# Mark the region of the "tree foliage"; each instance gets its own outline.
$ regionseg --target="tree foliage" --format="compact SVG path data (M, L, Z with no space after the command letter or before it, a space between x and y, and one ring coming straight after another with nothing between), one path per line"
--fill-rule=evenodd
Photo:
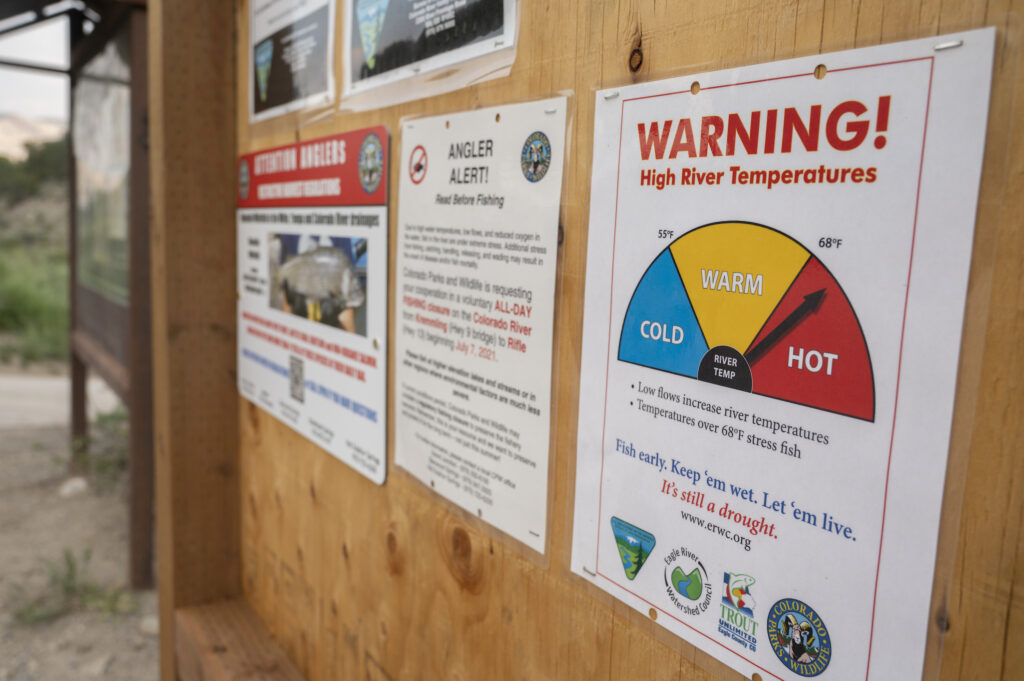
M51 142L32 143L27 146L28 156L22 161L13 161L5 157L0 157L0 197L13 205L36 194L44 182L64 182L67 178L68 161L67 136Z

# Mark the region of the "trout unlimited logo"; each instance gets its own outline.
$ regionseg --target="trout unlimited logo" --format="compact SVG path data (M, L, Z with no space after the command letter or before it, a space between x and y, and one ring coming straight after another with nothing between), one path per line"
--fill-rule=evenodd
M719 633L754 652L757 646L757 622L754 616L755 600L751 594L751 590L756 581L752 576L725 572L720 617L718 627Z

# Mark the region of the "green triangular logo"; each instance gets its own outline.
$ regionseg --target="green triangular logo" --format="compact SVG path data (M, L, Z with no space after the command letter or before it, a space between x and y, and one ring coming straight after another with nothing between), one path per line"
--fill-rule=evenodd
M373 69L375 65L376 51L389 0L357 0L356 11L361 41L366 65L369 69Z
M656 542L654 535L631 524L612 516L611 523L620 557L627 579L633 580L649 556Z
M268 39L258 45L255 49L255 61L258 89L261 102L265 102L267 97L269 74L271 67L274 43L272 39Z

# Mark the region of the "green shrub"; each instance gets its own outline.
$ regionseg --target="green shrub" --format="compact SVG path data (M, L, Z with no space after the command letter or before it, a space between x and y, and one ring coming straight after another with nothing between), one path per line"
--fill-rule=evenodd
M15 351L24 362L65 357L68 349L68 264L64 253L55 249L28 249L6 246L0 249L0 332L12 333L16 336Z

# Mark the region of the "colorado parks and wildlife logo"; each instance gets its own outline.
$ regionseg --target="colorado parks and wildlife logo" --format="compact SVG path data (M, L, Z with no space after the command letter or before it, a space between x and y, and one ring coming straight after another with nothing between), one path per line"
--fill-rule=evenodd
M828 631L822 619L810 606L796 599L788 598L777 601L769 612L767 621L769 641L773 650L782 663L790 670L804 677L812 677L821 674L827 667L831 659L832 647Z
M757 623L754 613L756 604L751 592L752 587L757 581L749 575L725 572L720 615L717 631L724 636L747 648L752 652L756 652L757 636Z
M238 179L239 185L239 195L243 201L247 200L250 192L250 171L247 159L242 159L239 169L239 175Z
M531 182L538 182L547 174L551 161L551 144L546 134L538 130L529 135L524 144L521 153L521 169L527 180Z
M631 581L635 578L646 561L654 547L656 542L654 535L636 526L626 522L616 517L611 517L611 523L615 540L626 577Z
M709 582L707 572L699 558L685 547L679 547L671 551L665 558L664 576L667 596L678 609L687 615L696 616L705 612L710 605L712 597L712 586Z
M365 192L371 194L376 191L381 182L383 173L383 151L381 142L376 134L370 133L364 139L361 145L358 161L358 172L360 183Z

